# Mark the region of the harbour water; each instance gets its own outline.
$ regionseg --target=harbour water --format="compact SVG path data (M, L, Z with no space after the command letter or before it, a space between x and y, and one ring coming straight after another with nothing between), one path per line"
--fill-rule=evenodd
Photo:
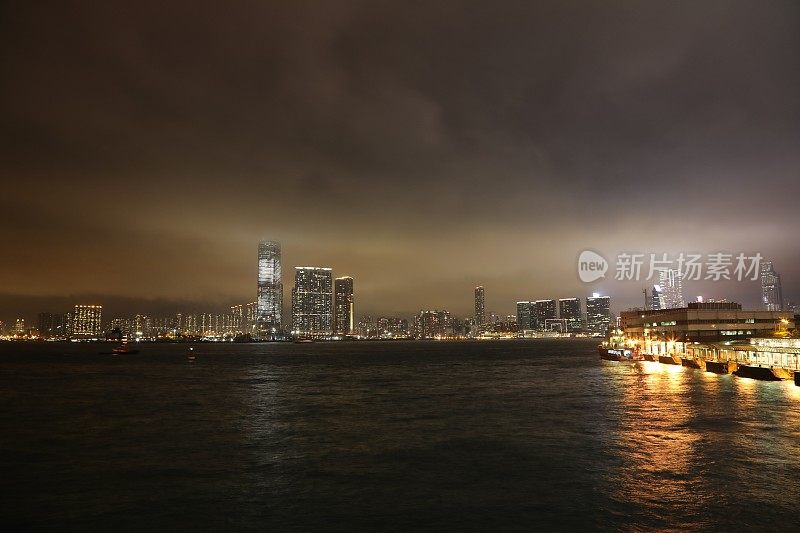
M195 344L195 361L189 362L187 345L143 345L138 356L102 356L98 345L50 344L0 344L0 456L3 523L14 527L142 530L191 529L336 530L499 530L566 529L635 530L794 530L800 490L800 389L790 382L763 382L657 363L617 363L598 360L595 340L547 340L480 342L375 342L241 345Z

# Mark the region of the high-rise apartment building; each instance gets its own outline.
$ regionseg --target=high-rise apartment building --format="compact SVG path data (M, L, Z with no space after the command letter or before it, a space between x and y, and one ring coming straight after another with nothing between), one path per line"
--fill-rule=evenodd
M258 252L257 306L256 329L256 336L260 338L275 339L281 336L282 320L283 290L281 260L281 248L279 242L269 241L263 241L259 243Z
M435 310L422 310L417 318L417 337L421 339L439 339L444 337L448 334L447 330L450 325L451 321L449 312L444 310L439 311Z
M476 329L480 332L484 330L486 324L485 305L485 292L483 286L477 286L474 291L474 316Z
M575 333L583 330L583 324L581 306L581 302L579 298L567 298L558 300L559 310L559 318L566 327L566 331L570 333Z
M586 331L595 335L604 335L606 332L611 319L610 308L610 297L604 296L594 293L592 297L587 298L586 303Z
M334 330L337 335L350 335L354 333L354 286L352 277L339 277L334 280Z
M292 291L292 333L297 336L312 337L325 337L333 334L333 296L332 269L323 267L295 267L295 284Z
M377 336L377 331L375 323L370 315L363 315L356 325L356 334L362 338L373 338Z
M521 332L525 330L533 329L533 303L529 301L519 301L517 304L517 311L516 315L517 331Z
M773 311L779 311L783 310L783 301L780 275L775 270L771 261L761 263L760 275L762 294L762 302L766 310Z
M664 309L685 308L686 304L683 292L682 279L682 275L679 270L669 269L659 271L659 287L661 291L660 298L660 309Z
M650 308L653 310L658 310L665 309L663 302L663 296L662 291L660 285L653 285L651 292L651 303Z
M98 305L75 305L73 310L72 317L71 336L74 338L99 338L102 333L102 306Z
M231 306L231 312L229 322L227 329L231 334L253 334L257 320L257 302L250 302L250 303Z
M546 300L538 300L534 302L533 321L535 329L542 330L549 329L552 323L557 320L557 308L556 301L551 299Z
M394 317L379 317L376 322L377 336L380 338L403 338L408 336L409 332L408 321L405 319Z

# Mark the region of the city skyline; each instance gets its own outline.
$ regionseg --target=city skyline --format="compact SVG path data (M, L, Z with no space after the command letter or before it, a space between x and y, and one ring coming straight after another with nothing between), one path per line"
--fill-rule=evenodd
M354 281L350 275L333 278L333 269L329 267L296 266L288 315L282 310L283 292L281 242L265 240L258 243L256 298L253 302L231 305L229 313L187 312L182 310L170 316L155 316L139 313L114 317L104 322L102 318L102 304L77 304L67 313L38 312L36 327L27 325L24 317L16 317L12 331L5 331L5 325L0 321L0 333L10 333L27 338L34 333L43 338L69 338L75 340L90 340L103 338L145 340L205 337L263 341L286 340L290 338L418 338L425 339L454 337L467 338L512 335L525 336L537 332L568 334L584 333L601 334L612 320L610 298L596 293L586 299L586 313L582 311L581 298L546 299L529 302L517 302L516 315L506 315L506 320L492 312L486 320L485 287L474 287L474 315L463 319L447 310L422 310L413 316L413 327L409 328L407 318L382 315L375 321L368 315L362 315L356 328ZM604 307L598 312L592 301L605 301ZM291 326L287 327L282 322L283 316L291 316Z
M255 300L256 329L253 333L255 337L266 340L278 338L282 332L287 331L281 317L286 316L291 317L289 323L293 324L294 318L293 297L297 281L289 287L290 299L287 307L283 293L281 243L263 239L258 244L257 285ZM686 303L681 274L674 270L662 270L657 277L659 281L645 297L644 306L641 301L625 306L619 304L616 296L611 299L610 313L616 314L629 309L643 308L662 309L684 307ZM437 308L450 309L455 308L442 302L435 305L419 305L416 310L400 312L384 308L377 312L372 311L354 312L352 287L354 282L352 276L343 276L331 281L330 321L331 332L336 331L337 314L335 282L349 280L349 307L351 315L347 319L351 324L350 330L355 329L355 322L362 317L387 316L414 317L421 310ZM796 303L782 298L781 279L774 269L772 261L765 260L761 264L758 286L761 292L760 302L754 305L744 304L745 308L758 308L766 306L770 310L796 309ZM475 286L472 313L454 311L454 316L470 317L477 322L481 312L485 322L487 313L497 316L503 316L508 308L518 316L520 312L520 300L516 303L502 302L499 311L486 306L485 290L483 286ZM561 316L562 302L576 299L574 295L566 298L531 300L531 327L536 328L548 321ZM7 312L8 317L0 317L0 323L11 324L20 319L28 320L28 324L42 324L42 315L56 316L64 313L64 306L45 302L33 316L29 313ZM189 312L202 315L212 309L219 310L230 306L230 301L225 305L202 305L192 304L171 308L169 312L154 313L158 316ZM115 317L154 316L140 308L121 311L113 306ZM581 284L584 292L578 299L601 295L594 291L586 293L595 284ZM728 298L710 298L697 294L697 300L705 299L711 301L733 301ZM309 269L314 267L294 267L295 271ZM82 301L101 301L96 298L86 299L77 298ZM326 267L320 270L333 271ZM603 294L605 298L613 295ZM67 307L72 308L72 302Z

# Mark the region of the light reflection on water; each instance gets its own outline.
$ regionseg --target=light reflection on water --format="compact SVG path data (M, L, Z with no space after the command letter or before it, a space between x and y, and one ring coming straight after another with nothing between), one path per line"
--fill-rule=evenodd
M627 451L617 482L613 483L615 500L635 504L644 511L643 520L662 520L673 508L681 508L683 513L699 515L704 503L703 495L699 493L695 475L697 467L696 448L702 443L702 435L688 423L693 414L686 393L685 369L681 366L644 362L634 366L624 389L625 403L628 408L620 421L617 447Z
M631 515L637 523L660 528L665 522L682 529L731 527L739 530L749 524L760 529L785 524L789 516L786 493L798 496L794 477L800 474L800 404L800 389L791 382L765 382L651 362L608 364L607 372L623 376L624 386L620 387L625 406L620 415L614 445L625 454L622 466L611 480L613 499L631 504Z
M188 365L183 346L153 346L144 357L108 359L85 353L91 346L65 347L72 352L0 360L0 401L6 411L0 418L0 466L8 497L3 501L12 524L83 529L274 529L523 530L539 529L676 530L784 530L793 523L800 476L800 388L789 382L766 383L653 362L615 363L598 360L593 342L532 341L528 342L200 346L194 363Z

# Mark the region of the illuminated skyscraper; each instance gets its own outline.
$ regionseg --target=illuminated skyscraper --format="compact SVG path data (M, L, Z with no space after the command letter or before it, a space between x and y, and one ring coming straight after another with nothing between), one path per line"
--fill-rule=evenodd
M98 305L75 305L72 314L72 319L71 336L74 338L99 338L102 333L102 306Z
M334 293L335 297L334 304L335 326L335 333L338 335L350 335L354 333L354 289L352 277L341 277L334 280Z
M269 241L261 241L258 247L258 276L256 334L259 338L275 339L281 336L282 318L283 292L281 262L281 248L279 242Z
M660 309L665 309L682 308L687 307L683 293L682 280L682 275L680 271L671 269L661 270L659 276L659 286L661 291L660 298Z
M535 329L543 330L548 329L552 323L557 320L557 308L555 300L538 300L534 302L533 319L532 321Z
M517 331L521 332L525 330L533 329L533 303L529 301L521 301L517 303L517 312L516 316L517 326Z
M320 337L331 336L333 327L333 314L332 269L316 267L295 267L295 284L292 291L292 333L297 336Z
M762 302L766 310L773 311L779 311L783 310L783 304L781 282L780 275L775 272L772 261L768 261L761 264L760 276L761 280L762 296Z
M661 301L663 297L662 292L660 285L654 285L652 289L651 298L651 310L657 310L666 309Z
M581 303L579 298L568 298L558 300L559 308L559 319L565 323L567 332L578 332L582 331L582 320Z
M476 329L480 332L484 330L486 325L485 306L485 294L483 285L475 288L474 295L474 303L475 321Z
M605 334L611 319L610 310L610 297L604 296L594 293L592 297L587 298L586 305L587 316L586 323L586 328L587 332L597 335L603 335Z

